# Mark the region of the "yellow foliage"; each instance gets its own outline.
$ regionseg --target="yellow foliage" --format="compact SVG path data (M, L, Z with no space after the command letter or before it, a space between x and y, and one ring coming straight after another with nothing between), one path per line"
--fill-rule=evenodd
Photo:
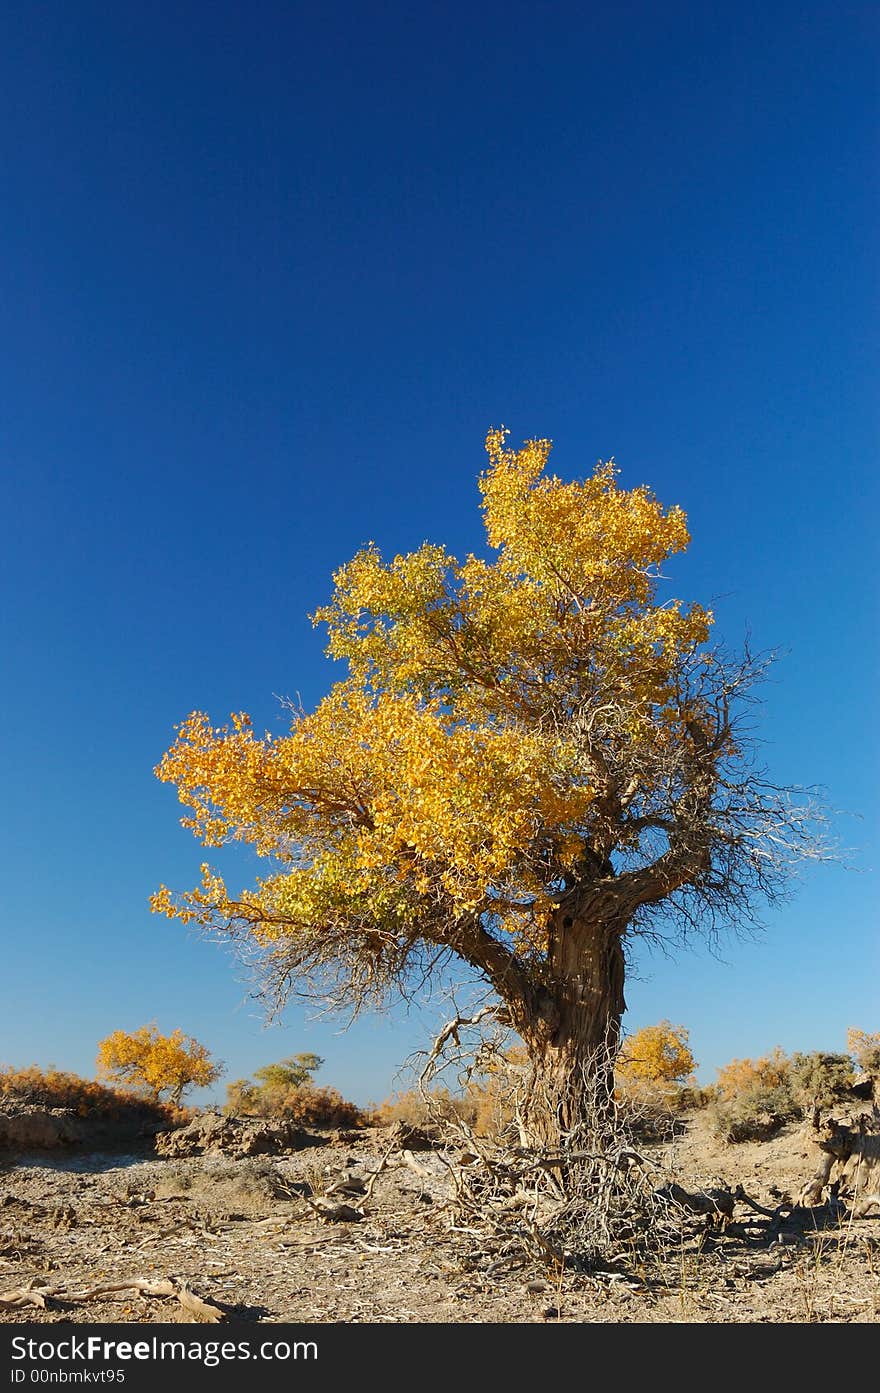
M372 1120L376 1126L388 1126L398 1123L430 1131L435 1128L439 1120L460 1120L472 1126L476 1119L476 1108L468 1099L454 1095L447 1088L439 1088L426 1093L413 1089L396 1092L378 1107L373 1109Z
M868 1033L853 1027L847 1030L847 1051L862 1071L873 1075L880 1075L880 1032Z
M689 1033L684 1026L674 1026L666 1019L654 1025L646 1026L625 1039L615 1065L615 1077L621 1084L674 1085L684 1084L692 1074L696 1066L689 1044Z
M167 1035L162 1035L154 1023L132 1032L117 1030L100 1042L97 1063L99 1074L104 1077L125 1081L157 1101L166 1092L170 1102L178 1105L184 1091L191 1086L207 1087L222 1075L222 1067L213 1061L207 1048L178 1029Z
M778 1045L771 1054L757 1059L735 1059L719 1070L715 1086L717 1096L724 1101L732 1101L742 1094L786 1087L789 1081L790 1060Z
M601 837L610 784L601 760L588 755L576 720L558 720L558 714L601 710L606 742L640 770L649 799L653 769L685 747L706 713L683 703L676 671L708 636L711 613L655 597L658 567L690 540L681 508L663 509L647 488L621 489L613 462L600 464L584 483L565 483L545 473L550 442L530 441L519 451L505 447L506 432L492 430L486 441L490 466L480 480L487 537L496 557L459 561L435 544L386 562L372 544L336 572L333 597L312 617L329 628L328 654L347 661L349 673L310 714L296 715L288 735L258 737L243 712L218 728L200 711L188 716L156 771L160 779L176 786L188 826L207 848L241 841L272 862L271 872L236 897L206 863L200 887L178 898L163 886L152 899L154 911L213 927L236 920L265 947L299 934L343 940L356 928L376 943L418 932L430 916L435 940L454 943L457 923L476 919L509 936L523 954L543 953L559 882Z
M357 1105L345 1099L339 1091L333 1088L306 1084L287 1088L269 1087L246 1089L239 1093L232 1087L229 1092L225 1111L234 1114L243 1114L269 1118L285 1118L303 1127L332 1128L359 1127L368 1124L369 1118Z

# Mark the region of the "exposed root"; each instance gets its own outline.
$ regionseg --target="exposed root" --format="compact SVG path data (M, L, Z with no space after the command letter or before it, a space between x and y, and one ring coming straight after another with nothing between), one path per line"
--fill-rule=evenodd
M202 1322L215 1323L225 1318L226 1312L220 1307L198 1296L185 1280L175 1278L151 1279L132 1277L115 1282L101 1284L83 1292L71 1292L63 1283L31 1282L26 1286L0 1294L0 1309L14 1310L30 1306L46 1309L48 1301L80 1304L102 1299L124 1299L133 1294L146 1296L175 1298L194 1319Z
M523 1252L546 1266L584 1270L609 1260L609 1255L653 1251L678 1241L686 1209L663 1187L664 1173L639 1150L634 1141L631 1117L624 1118L601 1094L601 1070L585 1066L580 1088L587 1103L582 1121L559 1136L553 1146L523 1145L527 1117L536 1115L534 1084L519 1068L511 1068L498 1040L482 1041L473 1065L463 1051L453 1056L465 1079L474 1068L491 1073L499 1089L508 1088L504 1107L510 1123L495 1137L480 1136L459 1117L436 1108L432 1087L439 1073L450 1066L450 1042L459 1047L459 1028L475 1024L479 1017L459 1018L444 1028L429 1054L419 1082L423 1099L446 1146L437 1155L446 1168L451 1186L450 1211L454 1228L492 1233L505 1252ZM404 1162L419 1175L424 1169L407 1153Z

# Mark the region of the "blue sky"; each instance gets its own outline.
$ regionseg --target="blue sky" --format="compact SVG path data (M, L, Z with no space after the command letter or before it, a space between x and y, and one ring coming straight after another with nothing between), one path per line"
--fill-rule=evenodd
M327 597L331 571L370 538L391 554L433 539L461 552L482 547L476 480L488 426L555 439L554 470L573 478L613 454L624 477L687 509L694 544L670 569L675 594L713 604L723 638L785 649L762 713L766 760L778 779L824 784L856 870L815 869L758 941L667 958L641 954L628 992L630 1029L665 1016L688 1025L704 1079L729 1058L773 1047L843 1049L847 1024L880 1030L877 865L877 683L878 11L870 4L454 4L60 4L9 3L0 19L0 318L2 459L3 870L1 1063L53 1063L91 1075L99 1037L150 1020L197 1035L238 1075L298 1049L325 1055L324 1079L361 1101L386 1097L404 1057L427 1036L433 1008L362 1021L348 1034L295 1010L268 1032L227 954L148 911L153 888L194 884L201 850L178 825L176 797L151 772L187 712L249 710L260 727L283 729L278 694L314 704L337 675L306 615Z

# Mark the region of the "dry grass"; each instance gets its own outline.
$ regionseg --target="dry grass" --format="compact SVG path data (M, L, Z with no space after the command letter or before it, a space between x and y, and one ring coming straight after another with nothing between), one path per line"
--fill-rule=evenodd
M156 1101L136 1091L120 1089L83 1078L72 1073L51 1068L44 1070L36 1066L24 1068L6 1067L0 1071L0 1109L23 1105L70 1109L80 1117L98 1117L119 1121L130 1115L149 1116L166 1127L181 1125L192 1116L192 1111Z

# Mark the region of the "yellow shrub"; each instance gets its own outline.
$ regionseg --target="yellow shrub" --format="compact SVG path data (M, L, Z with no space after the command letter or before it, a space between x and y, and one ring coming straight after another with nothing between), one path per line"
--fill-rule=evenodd
M412 1127L429 1128L439 1120L458 1118L473 1126L476 1119L477 1107L469 1098L457 1097L444 1088L431 1091L426 1096L416 1089L395 1093L375 1110L374 1119L377 1125L389 1125L399 1122Z
M328 1128L357 1127L367 1125L370 1119L358 1106L347 1100L335 1088L304 1085L289 1090L279 1102L280 1112L276 1114L287 1118L303 1127Z
M82 1117L123 1118L127 1113L148 1111L169 1125L176 1125L190 1116L185 1110L147 1100L140 1093L119 1089L54 1068L44 1070L36 1066L18 1069L10 1067L0 1070L0 1105L25 1104L49 1108L67 1108L75 1111Z
M788 1086L790 1061L778 1045L769 1055L754 1059L735 1059L718 1071L715 1088L718 1096L725 1101L731 1101L745 1093L782 1088Z

